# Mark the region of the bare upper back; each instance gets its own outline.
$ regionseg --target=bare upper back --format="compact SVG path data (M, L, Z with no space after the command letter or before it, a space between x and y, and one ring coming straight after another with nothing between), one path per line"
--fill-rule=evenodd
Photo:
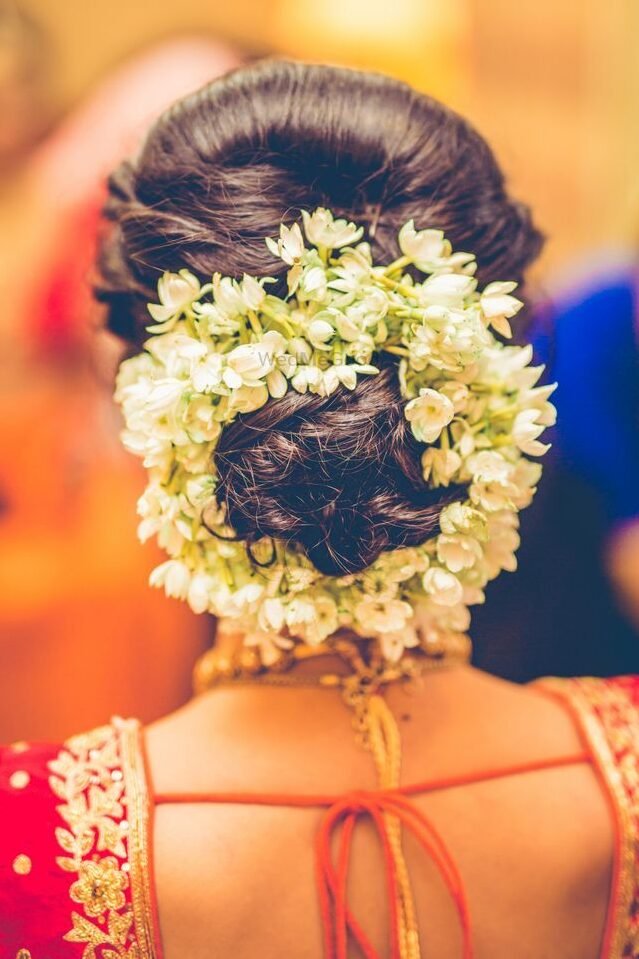
M414 799L445 839L464 879L470 905L477 959L533 958L594 959L599 955L610 885L613 842L609 811L590 765L583 763L427 792ZM216 956L317 959L323 954L313 863L313 842L322 810L233 804L160 805L156 815L155 844L158 901L166 959ZM155 792L341 793L376 786L371 757L355 742L350 714L337 693L322 690L241 687L219 689L149 729L147 738ZM431 675L408 688L390 688L387 698L403 732L403 783L481 772L577 752L582 748L576 729L563 708L530 687L518 688L466 667ZM458 917L437 872L411 835L405 835L404 846L415 896L424 956L447 959L461 955ZM348 893L355 912L381 954L385 954L388 914L379 843L370 824L362 821L356 829Z

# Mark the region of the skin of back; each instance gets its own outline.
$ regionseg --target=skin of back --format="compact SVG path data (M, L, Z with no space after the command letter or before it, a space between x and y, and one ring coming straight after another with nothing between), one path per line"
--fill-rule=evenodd
M464 880L470 907L477 959L597 959L600 953L612 874L613 828L605 798L591 766L585 763L472 783L419 795L416 802L447 842ZM321 924L314 879L313 844L321 809L204 804L158 806L155 824L156 887L166 959L208 959L213 948L217 958L322 959ZM207 693L146 731L151 773L156 792L217 792L338 793L375 786L372 758L355 740L350 715L336 692L305 688L236 687ZM572 720L561 705L534 687L516 687L469 667L454 667L388 691L387 699L399 723L403 742L403 784L495 769L580 751L581 744ZM410 834L403 843L414 892L424 956L428 959L456 959L460 954L459 920L438 873ZM380 954L387 949L388 911L379 844L371 824L360 820L354 839L348 886L349 903Z

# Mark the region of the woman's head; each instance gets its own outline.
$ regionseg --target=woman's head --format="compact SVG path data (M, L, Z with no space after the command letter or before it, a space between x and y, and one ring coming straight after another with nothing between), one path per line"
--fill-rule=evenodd
M526 208L506 195L502 175L487 144L461 117L397 80L341 68L268 61L232 73L176 104L153 127L139 156L112 176L106 215L115 223L101 250L99 296L108 306L110 328L139 348L148 322L147 304L163 271L186 267L203 280L215 272L238 278L244 273L278 278L277 293L285 293L285 265L270 254L263 239L277 234L280 222L298 219L301 210L323 206L366 227L375 262L389 262L398 256L397 232L411 217L419 228L443 229L455 248L476 254L480 286L505 277L519 281L542 244ZM365 568L385 549L422 542L437 531L439 510L455 491L430 491L421 476L419 445L406 424L395 366L389 365L381 374L359 384L353 394L342 388L328 399L290 394L225 428L216 453L219 499L226 504L232 525L248 543L268 534L301 545L320 571L336 575Z

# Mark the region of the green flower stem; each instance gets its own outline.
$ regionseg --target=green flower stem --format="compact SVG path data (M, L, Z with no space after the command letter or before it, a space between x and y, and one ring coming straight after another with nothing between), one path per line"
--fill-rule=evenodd
M520 408L515 404L511 404L508 406L504 407L501 409L490 413L490 417L493 419L501 418L516 415Z
M284 329L287 336L294 337L296 334L294 329L288 321L278 314L268 306L262 306L260 310L261 313L273 322L277 323Z
M384 268L383 274L387 276L401 269L410 264L411 261L409 257L405 256L401 256Z
M410 352L408 348L399 346L389 346L383 345L383 351L402 357L406 358L410 357Z
M263 333L263 329L255 312L249 309L247 316L248 315L249 322L254 333L260 337Z
M475 434L480 432L486 428L489 425L487 420L483 419L477 423L472 425L468 423L468 427L471 433Z
M403 284L394 280L387 276L378 277L378 281L381 285L400 293L406 297L415 298L415 289L407 284Z
M391 306L389 309L389 313L391 313L402 319L415 319L423 322L424 318L424 309L419 308L395 307Z

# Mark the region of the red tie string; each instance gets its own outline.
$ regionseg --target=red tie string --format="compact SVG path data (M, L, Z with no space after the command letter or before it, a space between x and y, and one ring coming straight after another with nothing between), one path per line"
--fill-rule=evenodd
M347 878L352 837L357 820L368 815L376 828L382 847L390 910L390 959L401 959L399 931L399 890L394 859L384 813L394 815L412 833L437 867L458 911L462 932L462 959L472 959L473 953L469 909L462 881L453 859L441 837L425 815L410 801L393 791L349 793L327 810L316 839L316 861L323 926L326 959L346 959L349 938L356 943L364 959L381 959L347 904ZM341 825L336 866L333 856L332 841Z
M344 795L298 795L240 792L210 793L159 793L152 796L155 804L191 804L208 803L283 806L302 808L325 808L324 816L315 840L316 871L326 959L346 959L349 941L355 943L364 959L381 959L348 905L347 882L353 834L358 820L367 815L376 828L382 847L390 909L390 958L400 959L398 881L396 863L389 838L387 816L395 817L418 841L438 870L457 909L462 933L462 958L473 958L472 931L468 903L460 874L444 841L430 821L415 805L410 796L506 777L589 762L592 758L585 750L567 755L515 764L506 767L467 773L390 789L351 792ZM337 865L334 861L332 843L338 831Z

